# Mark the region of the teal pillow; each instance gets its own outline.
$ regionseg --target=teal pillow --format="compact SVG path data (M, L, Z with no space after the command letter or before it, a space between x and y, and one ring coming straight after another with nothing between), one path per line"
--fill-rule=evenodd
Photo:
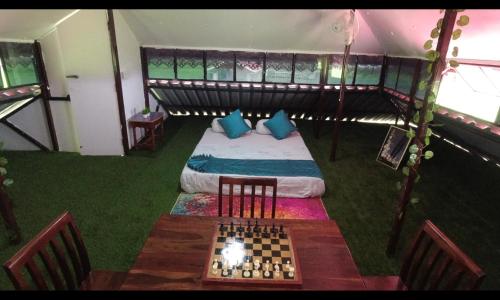
M223 128L226 134L230 139L234 139L239 137L245 133L251 130L251 129L246 123L242 117L239 108L229 115L223 118L218 120L219 123Z
M283 139L289 136L290 133L296 130L296 127L289 121L287 113L282 110L280 110L269 120L263 123L271 132L274 137L279 140Z

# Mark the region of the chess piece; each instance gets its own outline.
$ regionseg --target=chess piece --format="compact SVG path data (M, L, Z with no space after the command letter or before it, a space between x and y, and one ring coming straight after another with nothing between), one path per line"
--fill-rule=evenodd
M230 224L230 232L233 232L234 230L234 225L232 221Z
M296 268L292 267L289 267L289 271L288 276L290 277L294 277L294 269Z
M279 233L283 234L284 232L284 230L282 229L284 229L283 226L284 225L280 225Z
M260 268L260 262L257 258L257 260L255 260L254 265L254 269L257 270Z
M249 277L250 275L250 271L246 270L243 272L243 276L245 277Z
M280 269L278 263L279 262L275 262L274 269L275 269L274 274L275 277L279 277L280 275Z
M266 277L269 277L270 275L270 273L267 269L264 273L265 278Z
M223 276L228 276L228 272L227 265L225 265L223 269L223 273L222 271Z
M264 228L264 232L263 230L264 233L268 233L268 230L267 223Z
M215 259L212 266L213 269L217 269L218 265L218 261L219 260Z
M290 260L287 260L286 266L287 270L289 270L291 266L290 265Z
M264 266L265 268L265 270L269 270L270 266L270 264L269 260L267 260Z
M221 233L222 236L224 229L224 225L225 224L221 223L219 229L219 230Z

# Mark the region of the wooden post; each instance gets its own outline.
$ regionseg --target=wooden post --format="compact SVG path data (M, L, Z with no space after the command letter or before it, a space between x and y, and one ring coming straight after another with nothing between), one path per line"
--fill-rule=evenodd
M413 77L412 84L409 95L409 101L406 113L404 128L407 129L409 128L409 123L412 116L414 110L413 110L415 103L415 97L418 87L418 82L420 77L420 73L422 64L422 60L418 60L416 65L415 68Z
M384 89L384 85L389 61L388 62L388 57L384 55L383 60L380 77L379 82L379 92L382 93Z
M2 186L0 186L0 212L4 220L4 222L8 232L11 231L14 233L8 238L12 244L18 244L21 240L21 235L12 207L12 203L10 199ZM4 178L0 175L0 184L2 184Z
M442 71L446 65L446 56L451 38L456 17L457 11L446 9L436 49L439 55L438 61L433 66L431 76L429 80L421 110L421 112L426 112L429 104L428 99L434 85L433 84L436 80L440 80ZM402 227L406 211L415 182L418 173L417 172L421 162L421 158L418 158L414 166L410 168L409 174L405 180L399 198L387 247L386 252L387 255L394 255ZM417 156L422 155L425 138L428 124L425 120L425 115L421 115L419 119L417 131L414 143L418 146Z
M53 151L59 151L59 147L51 110L50 105L50 101L51 95L49 87L48 78L46 72L42 53L41 48L39 41L35 41L33 49L34 49L34 55L36 63L39 73L41 84L41 91L42 101L44 109L47 119L47 123L49 130L52 146Z
M330 161L335 161L338 142L338 138L340 129L340 124L342 119L345 94L345 88L346 90L345 81L345 69L347 64L347 60L349 56L350 48L350 44L345 46L343 61L342 66L341 80L339 100L334 124L331 153L330 156Z
M107 10L108 18L108 28L110 36L111 50L112 61L114 74L115 85L118 103L119 115L120 123L121 127L122 143L125 155L129 154L129 146L127 130L127 124L125 116L124 102L123 97L123 93L121 81L121 75L119 61L117 46L116 34L114 22L113 12L112 8Z
M145 107L150 107L149 98L148 85L147 81L148 79L148 69L147 56L146 51L144 47L140 47L141 68L142 74L143 88L145 103Z
M313 117L313 122L316 124L313 124L314 135L317 140L320 135L321 128L323 124L323 117L322 113L326 105L326 99L325 86L328 80L328 69L330 60L328 55L326 55L321 58L322 68L320 75L320 92L319 96L318 105L315 115Z

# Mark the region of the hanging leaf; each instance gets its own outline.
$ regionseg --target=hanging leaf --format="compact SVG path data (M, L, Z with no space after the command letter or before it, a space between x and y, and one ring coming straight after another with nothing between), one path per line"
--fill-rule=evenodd
M415 101L415 104L414 105L416 109L421 109L423 105L421 101Z
M467 26L465 25L469 24L469 17L467 15L463 15L457 20L456 24L460 26Z
M433 63L429 63L427 66L427 70L426 68L428 74L431 74L432 73Z
M406 136L410 139L414 138L415 136L415 132L414 130L410 128L410 129L406 134Z
M426 132L426 136L430 136L429 137L432 135L432 129L431 128L427 128Z
M430 38L434 38L433 39L438 37L439 35L439 30L440 32L439 28L434 28L431 32L430 36L432 37Z
M419 112L417 111L414 116L413 119L413 121L414 123L418 123L419 121Z
M7 187L13 184L14 183L13 179L8 178L3 181L3 185Z
M457 57L458 55L458 48L456 45L453 49L452 54L453 57Z
M454 30L452 34L452 39L454 40L458 40L456 39L460 38L462 31L461 29L458 29Z
M416 144L412 144L409 148L409 152L412 154L416 154L418 151L418 146Z
M431 111L434 112L438 111L439 107L440 106L436 103L433 103Z
M419 90L425 90L425 89L427 86L427 82L423 80L419 82L418 87Z
M439 53L437 51L433 50L428 50L430 51L427 51L425 56L426 56L427 59L433 62L437 59L439 58Z
M413 167L416 163L416 160L414 159L412 159L410 158L407 163L408 168L409 167ZM414 153L413 155L415 155Z
M396 186L397 190L401 190L402 184L401 186L401 182L397 181L399 182L396 182Z
M0 157L0 166L4 166L7 165L8 161L6 158L2 157Z
M419 199L417 198L411 198L410 202L414 205L419 203Z
M420 179L420 175L417 174L417 175L414 182L417 183L418 183Z
M440 29L441 29L443 21L443 18L440 18L437 23L437 28Z
M402 173L406 176L409 176L409 168L407 167L403 167L402 169Z
M5 176L7 174L7 170L3 167L0 167L0 176Z
M455 68L459 66L459 63L455 60L450 60L449 63L451 67Z
M427 159L427 160L433 157L434 155L433 151L429 151L431 150L427 151L426 151L424 155L425 159Z
M434 103L436 100L436 96L434 92L432 91L429 92L428 101L430 103Z
M425 142L425 146L428 146L430 143L430 138L429 137L425 137L424 144Z
M433 112L431 111L427 111L425 117L425 122L427 122L427 123L432 121L433 119Z
M431 39L427 40L424 44L424 46L423 46L425 50L428 50L432 48L433 40L429 40Z

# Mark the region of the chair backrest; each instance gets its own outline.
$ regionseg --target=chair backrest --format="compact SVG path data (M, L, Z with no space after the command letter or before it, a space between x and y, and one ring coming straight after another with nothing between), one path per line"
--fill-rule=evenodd
M266 201L266 187L272 187L272 209L271 216L275 219L277 184L277 178L237 178L221 176L219 178L218 212L219 216L222 216L223 210L223 186L227 184L229 185L229 207L228 211L231 218L233 215L234 186L240 186L240 203L239 205L240 217L244 217L245 201L245 186L251 186L251 196L250 217L254 219L255 202L255 198L259 197L256 193L256 187L261 186L261 191L260 196L261 200L260 205L260 218L264 218L265 214Z
M442 232L430 221L426 220L419 231L403 263L400 275L401 280L409 290L474 290L478 288L484 279L485 275L483 271Z
M79 231L75 224L72 216L69 212L65 212L56 219L39 233L27 244L23 247L10 259L4 265L5 271L17 290L35 289L48 290L46 289L69 290L79 289L88 277L91 269L88 255ZM31 277L23 275L27 272ZM68 263L68 255L70 263Z

